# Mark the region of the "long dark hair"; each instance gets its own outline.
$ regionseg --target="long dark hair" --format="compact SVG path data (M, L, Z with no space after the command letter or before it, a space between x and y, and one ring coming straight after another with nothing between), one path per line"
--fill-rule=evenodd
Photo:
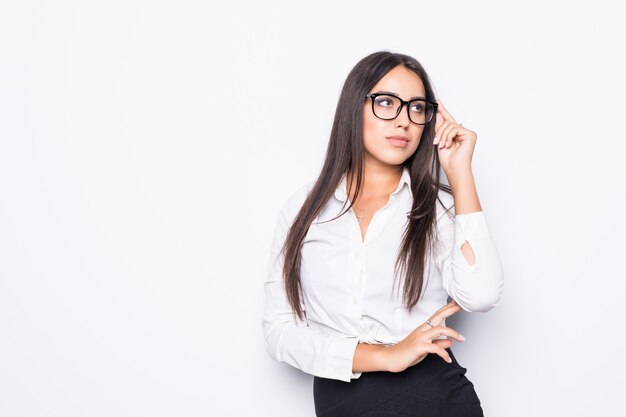
M434 101L435 97L428 75L417 60L407 55L385 51L380 51L371 54L360 60L350 72L342 88L336 111L323 167L316 181L290 227L281 251L284 255L283 274L287 299L295 315L303 321L305 317L301 307L301 284L300 279L301 247L311 224L338 186L344 174L350 172L356 173L355 202L362 184L364 159L363 132L363 119L364 97L377 82L396 66L401 65L414 72L422 79L427 99ZM403 235L401 247L395 264L394 273L404 275L403 301L409 312L418 303L422 290L425 260L434 247L436 238L436 204L440 188L451 194L450 186L440 183L440 165L437 148L433 145L435 118L424 127L417 150L401 165L407 168L410 174L413 199L412 210L407 213L408 223ZM351 201L346 210L332 220L346 213L353 206ZM352 189L352 176L348 180L348 190Z

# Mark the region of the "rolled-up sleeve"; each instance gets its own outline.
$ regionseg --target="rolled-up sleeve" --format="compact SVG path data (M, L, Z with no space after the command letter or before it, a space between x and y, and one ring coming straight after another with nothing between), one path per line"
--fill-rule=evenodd
M352 372L353 360L358 338L338 335L327 334L309 326L306 320L300 321L293 315L285 293L283 273L283 254L279 252L285 240L287 233L301 202L294 194L285 204L279 214L276 224L270 253L269 266L264 283L264 306L262 322L266 350L270 357L277 361L286 363L306 373L316 376L348 382L361 376L361 372ZM306 311L302 302L302 310Z
M456 215L445 213L438 218L438 231L439 243L436 258L436 263L442 275L443 286L447 293L465 310L469 312L487 312L496 306L501 298L504 284L502 263L483 211ZM461 246L467 241L474 254L475 263L470 265L461 251Z

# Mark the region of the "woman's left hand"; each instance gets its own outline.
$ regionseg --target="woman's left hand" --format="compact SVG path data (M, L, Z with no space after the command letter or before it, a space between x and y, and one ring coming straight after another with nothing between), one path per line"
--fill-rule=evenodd
M455 173L471 170L471 161L477 137L476 133L464 127L456 121L443 105L439 99L437 99L438 107L438 111L436 115L435 130L435 139L434 144L438 149L439 160L448 178Z

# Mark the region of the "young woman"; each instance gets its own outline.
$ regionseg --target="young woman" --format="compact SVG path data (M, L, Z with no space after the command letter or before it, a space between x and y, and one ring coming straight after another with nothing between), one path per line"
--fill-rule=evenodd
M457 311L486 312L499 303L503 286L503 268L479 202L470 164L478 135L457 122L434 95L428 76L418 61L406 55L382 51L363 58L348 75L340 96L323 167L318 178L305 184L287 199L279 214L270 255L269 272L264 283L265 307L262 323L266 350L273 359L286 363L314 376L313 389L316 416L330 417L399 415L414 416L483 416L483 412L474 385L465 377L466 369L457 362L450 348L454 341L465 340L459 332L445 325L445 320ZM449 186L440 183L440 168L445 172Z

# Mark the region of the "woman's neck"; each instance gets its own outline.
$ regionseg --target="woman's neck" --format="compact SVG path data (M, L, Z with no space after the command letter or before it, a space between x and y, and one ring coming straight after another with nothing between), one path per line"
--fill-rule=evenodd
M402 166L370 166L366 165L364 169L363 183L359 191L359 200L367 200L388 197L396 188L401 178L403 169ZM350 182L349 178L352 176L352 186L349 193L351 200L356 188L356 173L348 173L348 186Z

